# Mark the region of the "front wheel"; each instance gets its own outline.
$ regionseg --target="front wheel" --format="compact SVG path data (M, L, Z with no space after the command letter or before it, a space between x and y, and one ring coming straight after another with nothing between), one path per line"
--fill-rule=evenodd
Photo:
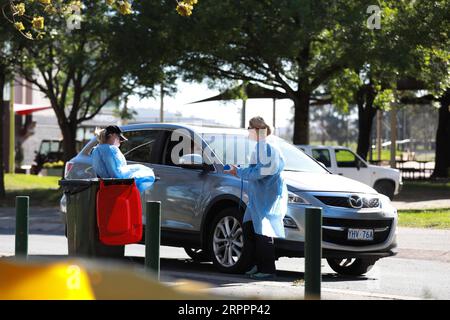
M370 271L373 266L377 260L375 259L350 258L342 259L333 259L329 258L327 261L329 265L336 273L344 275L355 276L360 276Z
M209 229L209 236L208 240L210 255L215 266L219 271L227 273L242 273L249 269L252 262L253 249L247 244L245 244L244 240L242 220L242 214L235 208L227 208L218 213L212 222Z

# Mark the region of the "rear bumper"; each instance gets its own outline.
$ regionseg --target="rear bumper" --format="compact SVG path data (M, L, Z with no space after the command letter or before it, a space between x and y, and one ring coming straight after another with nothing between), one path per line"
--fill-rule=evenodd
M382 250L370 251L349 251L326 249L322 249L322 258L373 258L378 259L382 258L396 255L398 253L397 248L397 244L394 240L389 246ZM275 250L277 258L280 257L297 257L304 258L304 242L300 242L281 239L274 239L275 245Z

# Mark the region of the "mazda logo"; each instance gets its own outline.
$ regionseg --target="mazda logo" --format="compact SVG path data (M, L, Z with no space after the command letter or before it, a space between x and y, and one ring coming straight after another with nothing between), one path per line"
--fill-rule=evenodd
M356 195L351 195L349 198L349 203L352 208L359 209L363 207L363 200L360 196Z

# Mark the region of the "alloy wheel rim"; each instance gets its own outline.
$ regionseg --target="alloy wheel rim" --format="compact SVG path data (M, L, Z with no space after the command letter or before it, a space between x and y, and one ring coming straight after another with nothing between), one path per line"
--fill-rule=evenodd
M238 262L242 254L244 242L243 237L243 233L241 225L237 219L231 216L226 216L218 222L215 228L213 236L213 247L215 258L223 267L232 267Z

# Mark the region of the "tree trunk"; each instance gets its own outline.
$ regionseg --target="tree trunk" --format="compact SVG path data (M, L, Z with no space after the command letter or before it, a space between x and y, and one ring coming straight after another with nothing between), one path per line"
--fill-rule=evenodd
M441 98L440 101L441 106L439 110L439 118L438 127L436 135L436 141L435 166L434 171L432 175L433 178L445 178L449 177L450 159L450 94L450 90L449 88Z
M368 153L371 147L371 133L373 125L373 119L376 114L377 110L373 105L374 100L376 96L375 92L371 86L367 86L360 89L357 94L358 114L358 137L357 154L363 158L363 159L367 159Z
M294 130L293 143L296 145L306 145L310 143L309 126L310 100L311 92L301 92L295 100L294 98L294 109L295 107L294 116Z
M1 126L0 129L0 198L4 198L6 194L5 193L4 173L3 150L4 146L3 142L3 126ZM0 120L2 123L5 119L4 118L4 98L3 94L6 77L5 73L3 68L0 68Z
M69 161L71 159L77 155L76 144L76 134L77 126L71 123L66 122L66 125L62 126L60 125L62 131L63 139L64 161L65 162Z

